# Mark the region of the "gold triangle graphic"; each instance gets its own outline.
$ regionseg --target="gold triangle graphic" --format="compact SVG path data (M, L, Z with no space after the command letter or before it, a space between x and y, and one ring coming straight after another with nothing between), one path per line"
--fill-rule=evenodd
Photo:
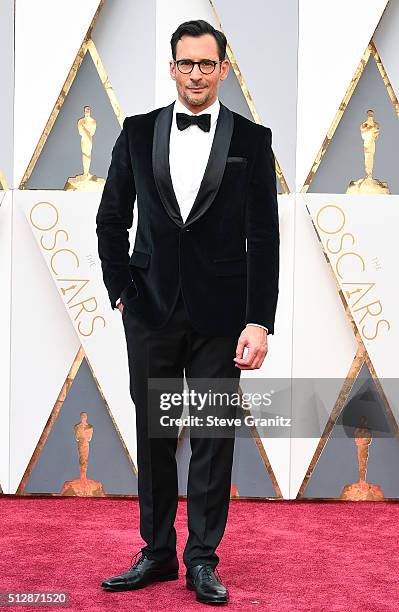
M372 372L372 367L362 348L359 348L355 356L349 371L340 391L339 395L334 406L310 463L297 495L296 499L306 498L304 494L308 483L312 475L316 465L328 441L336 422L345 406L351 389L365 362L367 364L371 373L378 392L383 402L384 412L390 425L395 433L395 437L399 440L399 433L398 426L385 394L381 387L378 378L375 377L375 372Z
M276 498L264 498L267 499L282 499L283 496L273 469L263 444L262 440L259 436L259 434L255 425L251 425L249 428L251 432L252 437L256 444L259 453L263 462L265 468L268 474L273 486L276 493ZM241 500L244 498L240 496Z
M371 56L373 57L380 73L390 99L394 107L396 113L399 118L399 103L383 64L372 39L371 39L358 65L331 124L317 154L303 186L301 187L300 192L307 192L324 156L338 126L343 116L351 98L358 84L368 62ZM381 16L379 23L383 17ZM378 23L376 29L378 28Z
M240 70L234 54L228 42L227 45L226 52L233 69L242 92L255 122L259 124L263 124L252 97L247 86L244 78ZM280 164L275 156L276 170L277 176L285 194L290 193L290 191L286 180L284 176ZM222 25L213 0L209 0L216 19L218 21L220 30L223 31L228 39L226 32L224 32Z
M297 495L296 499L302 498L307 485L312 475L314 469L333 429L334 426L346 403L355 380L360 372L365 360L363 350L359 348L354 358L331 413L310 463Z
M267 499L282 499L283 496L276 477L270 461L257 428L253 423L252 425L248 426L252 437L256 445L264 466L268 474L273 486L276 493L276 498L264 498ZM243 407L243 392L240 384L239 388L239 392L241 397L241 408L244 414L245 411ZM246 411L253 416L250 408ZM241 500L244 498L240 496Z
M0 185L3 191L8 191L9 188L8 187L7 181L6 181L4 173L0 170Z
M56 120L78 72L86 53L90 54L100 79L120 126L122 127L124 116L118 101L96 47L91 37L94 26L105 0L101 0L82 43L77 53L72 66L67 76L60 93L56 101L26 170L20 183L19 189L25 189L28 181L34 169Z
M25 493L25 489L37 461L62 408L64 402L68 394L84 358L88 365L99 392L116 431L123 449L130 464L133 472L137 479L137 470L131 458L125 443L100 386L89 360L86 355L82 346L80 346L65 380L60 391L56 401L33 453L26 469L16 491L16 495L36 495L34 494ZM54 493L50 496L58 496L60 493ZM121 496L120 497L131 497L131 495ZM104 496L114 496L112 493Z

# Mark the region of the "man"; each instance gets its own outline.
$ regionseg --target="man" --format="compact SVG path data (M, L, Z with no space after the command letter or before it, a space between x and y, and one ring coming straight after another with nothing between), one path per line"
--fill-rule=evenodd
M141 557L125 573L102 581L103 588L116 591L139 588L156 581L178 578L174 521L177 509L176 436L151 437L147 418L149 379L162 378L175 379L180 390L185 372L186 381L230 379L238 386L241 369L259 369L267 353L267 334L273 333L278 293L279 259L279 228L274 157L271 148L271 129L256 124L229 109L218 100L219 82L226 79L230 63L225 59L226 37L204 20L181 23L171 38L170 76L176 83L177 101L145 114L127 117L112 153L112 159L97 216L98 244L104 279L112 306L121 310L128 351L131 393L136 413L140 532L147 545L141 549ZM227 603L229 593L215 572L219 559L215 551L224 533L229 506L234 437L194 437L190 430L191 455L187 487L188 537L183 557L186 568L186 587L195 591L197 600L207 603ZM128 229L133 224L133 207L136 196L139 217L133 252L129 259Z

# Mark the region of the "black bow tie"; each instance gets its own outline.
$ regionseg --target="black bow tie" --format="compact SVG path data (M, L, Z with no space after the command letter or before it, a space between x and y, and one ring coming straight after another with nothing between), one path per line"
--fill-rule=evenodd
M210 132L210 126L211 114L190 115L185 113L176 113L176 120L177 126L179 130L184 130L190 125L196 125L202 130L206 132Z

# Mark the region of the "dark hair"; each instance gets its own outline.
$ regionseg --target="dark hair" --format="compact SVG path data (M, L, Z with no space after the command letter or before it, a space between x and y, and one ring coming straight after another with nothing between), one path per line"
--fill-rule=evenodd
M176 48L178 40L184 35L195 36L193 37L200 36L204 34L209 34L213 35L217 43L218 49L219 60L225 59L227 40L223 32L215 29L211 24L204 20L198 19L200 20L195 20L187 21L179 25L173 34L170 41L173 59L176 59Z

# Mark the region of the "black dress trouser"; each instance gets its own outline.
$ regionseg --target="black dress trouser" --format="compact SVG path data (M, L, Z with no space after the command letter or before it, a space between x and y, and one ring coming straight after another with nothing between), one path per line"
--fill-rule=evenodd
M127 345L130 377L130 391L136 410L138 489L140 513L140 535L147 544L141 549L150 559L165 560L176 554L176 533L174 525L178 501L178 482L176 458L177 434L160 437L149 437L149 426L147 417L148 403L148 378L170 378L176 381L176 391L182 391L184 381L184 370L189 390L191 379L230 379L235 394L238 390L241 370L235 366L234 359L238 337L208 336L202 335L192 327L180 292L174 311L164 327L156 330L148 328L132 311L124 307L122 315ZM234 436L193 436L190 428L191 454L187 486L188 537L182 558L187 568L200 563L208 563L214 568L220 562L215 550L221 541L226 525L229 505L234 445ZM223 415L236 416L234 410Z

